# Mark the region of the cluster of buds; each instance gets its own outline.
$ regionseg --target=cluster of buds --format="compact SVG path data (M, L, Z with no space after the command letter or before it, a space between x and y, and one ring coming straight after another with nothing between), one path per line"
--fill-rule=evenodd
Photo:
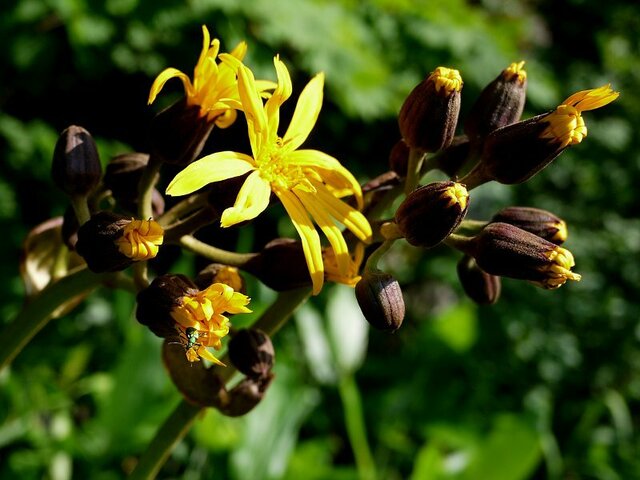
M406 196L389 221L382 222L379 231L384 243L369 259L356 292L362 311L373 326L385 330L395 331L403 321L404 305L399 284L391 275L377 268L377 262L391 242L403 238L412 246L428 249L444 244L464 253L458 264L457 273L465 293L478 304L489 305L499 300L502 277L526 280L545 289L556 289L569 280L579 281L581 276L571 270L575 264L572 254L560 245L567 239L567 225L553 213L531 207L508 207L498 212L489 220L466 219L469 210L471 190L489 181L511 184L526 181L541 170L567 148L581 142L587 132L581 112L601 107L615 100L618 94L607 85L573 94L554 110L524 121L520 120L525 105L527 77L523 61L510 65L486 86L470 109L461 133L456 136L463 83L462 77L456 69L438 67L413 89L400 109L398 120L401 138L392 149L389 158L390 168L396 177L404 178ZM437 181L420 186L418 182L429 170L438 169L450 177L449 181ZM371 196L371 203L383 202L385 192ZM382 175L376 184L382 184Z

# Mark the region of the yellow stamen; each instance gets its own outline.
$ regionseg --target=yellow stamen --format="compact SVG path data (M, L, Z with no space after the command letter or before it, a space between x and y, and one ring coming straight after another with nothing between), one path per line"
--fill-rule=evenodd
M455 92L459 92L462 88L463 84L462 78L458 70L440 66L433 71L428 78L428 81L431 81L435 83L436 92L442 93L446 96L448 96Z
M549 261L541 270L548 276L540 282L543 287L549 289L554 289L559 287L564 284L567 280L580 281L582 276L571 271L571 269L575 264L573 255L567 250L561 247L557 247L546 255Z
M463 210L466 208L469 196L469 194L466 188L463 184L456 183L446 189L443 195L444 198L448 198L449 200L447 207L451 207L459 203L461 209Z
M513 81L517 79L521 84L525 81L527 77L527 73L523 68L526 61L521 61L518 63L511 63L502 73L503 78L508 81Z
M159 247L163 242L163 229L158 223L150 219L145 221L132 219L130 223L124 227L121 237L115 242L120 252L124 255L136 261L148 260L155 257L158 253Z

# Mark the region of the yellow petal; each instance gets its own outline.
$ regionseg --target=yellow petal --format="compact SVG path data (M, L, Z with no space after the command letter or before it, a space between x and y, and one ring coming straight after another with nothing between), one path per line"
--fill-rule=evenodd
M302 190L294 189L293 193L297 196L318 226L319 226L329 241L333 250L340 274L344 276L348 271L350 259L347 245L341 232L329 215L323 208L322 204L318 202L315 195Z
M267 101L264 107L267 118L269 131L272 137L270 140L275 142L279 123L279 107L291 96L292 90L292 85L290 75L287 68L283 62L276 55L274 62L277 74L277 86L271 96Z
M280 199L300 236L307 265L312 280L313 288L313 294L316 295L321 291L324 280L324 270L322 258L322 250L319 236L303 206L294 194L286 190L277 189L275 192Z
M372 234L371 226L366 218L362 213L333 196L324 185L313 183L317 191L317 198L322 204L329 214L342 224L361 240L366 243L370 242Z
M254 169L252 158L244 154L230 151L224 151L203 157L203 158L192 163L176 175L167 188L166 192L168 195L177 196L189 194L201 188L207 184L240 176Z
M218 359L212 354L203 346L199 346L197 350L197 352L198 356L211 362L221 366L226 366L225 364Z
M230 55L236 58L241 61L243 60L246 54L247 50L247 46L246 42L242 41L230 52Z
M597 88L585 90L577 92L572 95L563 102L562 105L570 105L575 107L580 112L596 109L606 105L618 98L619 93L611 89L610 84L607 84Z
M237 112L233 109L226 109L223 113L216 116L214 121L216 126L222 129L227 128L234 123L237 117Z
M297 149L307 138L316 123L323 101L323 96L324 74L320 73L315 76L306 86L300 95L291 121L288 129L283 138L284 142L286 148L292 151Z
M342 179L345 183L340 182L335 184L332 181L332 186L337 189L341 189L348 186L350 187L356 199L359 208L361 209L363 205L362 194L361 188L354 176L333 157L318 150L297 150L287 154L287 160L296 165L311 168L318 168L329 171L337 175L338 179ZM324 181L328 180L325 176L320 174Z
M256 87L253 73L246 66L242 65L238 69L238 90L240 98L247 121L250 141L254 158L258 158L262 146L265 142L268 135L268 125L262 101Z
M229 227L238 223L255 218L267 208L271 192L270 184L260 177L260 171L253 171L247 178L241 188L236 199L234 206L227 208L223 213L221 217L221 227Z
M149 93L148 104L153 103L157 95L162 89L165 83L170 79L176 77L182 81L186 95L193 95L193 88L190 80L188 76L179 70L174 68L167 68L160 73L156 78L153 83Z

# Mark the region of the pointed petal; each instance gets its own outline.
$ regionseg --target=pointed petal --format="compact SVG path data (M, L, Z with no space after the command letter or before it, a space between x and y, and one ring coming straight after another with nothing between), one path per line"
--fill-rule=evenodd
M241 64L238 70L238 90L247 121L251 146L254 158L258 158L261 148L265 143L268 135L268 125L262 101L256 87L253 73L248 68Z
M330 191L323 185L313 183L317 191L317 198L330 215L342 224L361 240L366 243L370 242L372 234L371 226L365 216L360 212L332 195Z
M153 83L149 93L148 104L153 103L157 95L162 89L165 83L170 79L176 77L182 81L186 95L192 95L193 91L191 82L188 76L179 70L174 68L167 68L160 73L156 78Z
M575 93L566 99L562 104L574 106L579 112L596 109L606 105L618 98L619 93L610 88L610 83L597 88L580 91Z
M286 148L292 151L297 149L307 138L314 126L316 122L322 106L323 96L324 74L320 73L315 76L306 86L300 95L291 121L288 129L283 138L284 142Z
M256 217L265 210L268 205L271 192L270 184L261 178L259 171L255 171L247 177L240 190L233 206L226 209L221 216L221 226L225 228Z
M358 206L361 210L363 204L361 187L353 175L344 167L340 163L337 159L323 152L316 150L297 150L287 154L287 159L298 166L308 167L312 169L319 169L331 172L331 176L324 175L320 171L320 176L327 183L339 190L346 188L350 188L355 196Z
M198 356L211 362L221 366L226 366L225 364L218 359L208 350L203 346L199 346L197 350L197 352Z
M294 193L302 203L304 207L310 214L313 219L323 232L329 241L333 249L340 274L346 276L349 266L350 258L348 248L341 231L336 225L327 212L323 208L322 204L318 202L315 195L302 190L294 189Z
M229 54L241 61L243 60L246 54L247 50L247 43L243 41L241 41Z
M303 206L294 194L286 190L277 189L275 192L283 204L293 224L300 236L306 261L312 281L313 287L313 294L316 295L321 291L324 280L324 270L322 258L322 250L319 236Z
M274 62L277 74L277 86L271 96L267 101L264 107L267 116L269 131L272 136L271 141L275 141L279 124L279 107L291 96L292 90L292 85L290 75L287 68L283 62L276 55Z
M253 159L245 154L228 151L224 151L203 157L203 158L192 163L176 175L167 188L166 193L173 196L185 195L195 191L210 183L240 176L254 169Z

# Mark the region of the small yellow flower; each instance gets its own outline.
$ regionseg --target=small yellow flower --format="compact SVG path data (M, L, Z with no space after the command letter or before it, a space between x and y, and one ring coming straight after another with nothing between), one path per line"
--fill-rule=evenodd
M559 246L545 254L550 262L539 270L547 274L546 278L536 283L547 289L556 289L563 285L567 280L580 281L582 276L571 271L575 264L574 258L570 251Z
M242 108L239 99L235 72L228 65L216 63L221 42L217 39L211 40L207 27L203 25L203 44L199 59L194 70L193 81L183 72L175 68L167 68L158 75L151 88L147 104L153 103L157 95L168 80L177 77L182 81L187 99L187 104L191 106L198 106L202 117L221 128L225 128L231 125L235 120L237 115L236 110ZM247 50L246 42L242 42L229 54L239 60L243 59ZM273 82L257 81L258 88L262 91L274 87Z
M612 90L609 83L598 88L580 91L572 95L568 98L543 120L549 124L540 137L551 139L552 141L560 143L560 148L580 143L587 135L587 128L581 114L584 111L593 110L609 104L619 97L619 93Z
M164 230L158 223L150 219L146 221L131 219L131 222L124 227L121 237L115 242L120 252L127 257L137 261L148 260L155 257L158 253L159 247L163 242L163 238Z
M279 108L289 97L292 91L290 75L284 63L276 56L274 60L278 81L272 95L263 106L252 72L233 56L222 55L221 60L237 69L239 94L247 122L252 155L228 151L208 155L188 166L175 177L166 190L168 195L186 195L208 184L250 173L239 192L234 205L222 212L221 227L228 227L256 217L267 207L272 192L280 199L301 238L306 261L312 280L314 294L320 293L324 279L324 271L321 242L313 222L321 228L333 249L341 274L346 275L349 269L350 255L342 233L335 222L340 222L363 242L369 242L372 232L367 219L356 209L338 198L353 194L360 209L363 204L361 188L353 175L334 158L318 150L300 150L316 122L322 104L324 75L319 73L306 86L300 96L290 124L283 137L278 136Z
M364 258L365 248L364 243L358 242L355 248L352 257L350 255L348 269L346 274L341 273L335 254L332 248L326 248L322 250L325 272L325 277L327 281L344 284L353 287L358 283L361 278L359 274L361 264Z
M462 78L458 70L440 66L431 73L427 80L428 81L432 81L435 85L436 91L446 96L448 96L455 92L459 92L462 88L463 84Z
M181 338L186 348L186 354L188 361L193 362L203 358L220 365L224 365L205 347L211 347L217 350L221 349L221 339L229 333L229 320L223 313L235 314L252 312L245 306L249 303L250 298L234 290L226 284L220 283L215 283L205 289L195 294L182 297L180 304L171 311L171 315L177 324L177 328L181 333Z

